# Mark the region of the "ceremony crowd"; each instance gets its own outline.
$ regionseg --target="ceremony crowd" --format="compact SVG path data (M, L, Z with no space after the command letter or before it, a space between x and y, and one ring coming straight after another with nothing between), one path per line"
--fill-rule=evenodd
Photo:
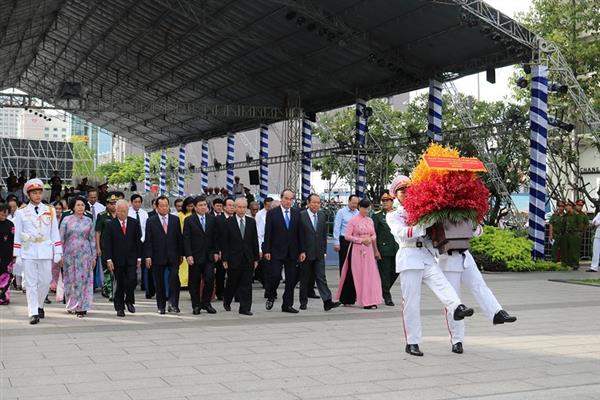
M409 226L402 204L411 180L399 175L380 199L381 211L371 212L371 201L354 196L336 213L333 230L334 251L338 252L340 277L337 291L332 294L325 273L328 230L319 195L311 194L302 207L296 207L295 192L285 189L279 201L266 198L261 208L237 177L232 195L218 188L206 190L205 195L175 200L174 204L165 196L154 198L150 212L143 208L143 197L134 192L127 200L121 191L107 191L107 185L91 189L84 180L73 193L61 194L59 182L51 183L51 197L57 200L50 205L43 199L44 183L35 177L23 183L24 204L14 193L0 207L0 302L9 304L11 287L26 293L30 323L36 324L46 317L43 305L52 302L47 293L55 294L54 300L65 304L66 311L81 318L93 309L93 294L96 289L113 305L118 318L135 313L135 290L139 286L147 299L155 298L158 314L186 312L216 314L214 302L221 301L223 311L231 311L234 302L239 303L238 314L252 316L252 282L262 285L266 310L272 310L279 297L278 289L282 282L281 312L297 314L295 288L299 285L299 310L307 310L309 298L321 299L324 311L357 304L371 310L382 304L395 306L390 289L399 276L402 294L402 313L407 353L421 357L419 345L422 339L420 315L421 286L424 282L443 303L454 353L463 353L464 318L473 315L473 309L465 306L460 299L461 286L465 285L473 294L485 316L496 325L517 320L503 309L483 279L469 250L440 255L432 245L426 226ZM553 216L551 238L563 244L569 231L569 210L561 226ZM188 308L180 303L181 288L187 288L191 301ZM560 245L558 251L567 259L566 250ZM592 269L598 269L597 254ZM600 224L598 215L592 223ZM478 226L475 234L482 234Z

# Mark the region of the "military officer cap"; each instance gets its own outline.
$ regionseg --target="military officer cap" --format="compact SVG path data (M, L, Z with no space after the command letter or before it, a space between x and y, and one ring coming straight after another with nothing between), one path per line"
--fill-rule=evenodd
M43 182L39 179L38 178L34 178L29 180L24 184L24 192L28 194L30 191L35 190L43 190L44 188Z
M572 207L576 205L575 204L573 201L569 200L567 203L567 205L572 206Z
M390 190L389 191L390 193L395 195L398 189L404 188L408 187L410 183L410 179L407 176L401 175L395 178L390 186Z
M106 198L107 203L115 203L122 198L118 196L114 193L112 193Z
M577 199L576 201L576 205L584 205L585 203L586 202L582 199Z
M381 195L380 199L382 202L388 200L394 200L394 197L390 194L386 192Z
M558 201L557 202L557 206L562 206L560 205L565 206L566 204L567 203L563 200L560 200Z

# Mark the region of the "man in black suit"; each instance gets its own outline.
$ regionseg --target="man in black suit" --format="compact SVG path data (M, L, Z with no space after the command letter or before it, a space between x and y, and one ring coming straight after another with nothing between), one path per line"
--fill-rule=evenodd
M114 274L116 281L116 287L114 291L114 306L118 317L125 317L125 304L130 313L135 313L135 307L134 290L137 282L137 270L141 265L143 251L141 239L141 228L137 220L128 216L129 206L126 200L121 199L117 202L116 209L116 217L106 224L103 235L104 248L104 252L107 262L107 267L110 272Z
M156 297L158 313L164 315L167 300L166 295L166 284L169 289L168 312L179 313L179 300L180 284L178 270L183 258L183 239L180 226L179 218L169 213L170 209L168 197L161 196L156 199L156 208L157 214L147 219L144 245L145 261L146 268L152 270L156 292ZM169 271L169 282L165 283L165 271Z
M325 257L327 246L327 230L325 216L320 210L321 204L320 197L316 194L310 194L307 200L308 204L307 209L300 212L300 235L303 240L306 258L300 266L300 309L304 311L307 307L308 295L311 274L315 278L320 296L323 301L325 312L340 305L340 302L332 302L332 296L327 284L325 269Z
M187 217L184 222L183 240L184 244L184 251L189 267L189 279L188 288L190 293L194 315L200 314L200 309L205 309L208 313L213 314L217 311L212 307L211 302L212 293L214 285L214 264L218 259L218 250L215 240L217 236L217 230L215 218L209 213L206 197L200 196L194 199L194 205L196 213ZM202 296L200 300L200 286L202 277L204 280Z
M222 252L222 242L221 238L224 232L226 220L234 215L235 211L235 206L233 198L227 198L223 200L221 206L218 198L213 201L213 211L210 213L216 216L217 228L217 235L216 244L219 252ZM222 300L224 299L225 284L227 273L223 266L221 261L217 261L215 268L215 292L217 299Z
M282 268L285 268L285 289L283 297L282 312L299 313L293 308L294 296L294 290L297 280L297 262L304 262L305 256L300 229L300 214L298 209L292 207L295 196L293 191L286 189L281 194L281 206L272 209L267 213L265 225L265 235L263 245L264 258L270 262L267 268L266 281L266 289L267 295L266 310L272 309L281 277Z
M251 311L252 297L252 279L254 271L258 264L259 257L258 238L254 219L246 216L247 202L245 198L237 198L235 202L236 211L235 215L227 220L224 228L222 240L222 258L224 267L228 272L228 276L223 305L226 311L231 311L231 302L236 293L240 303L239 313L243 315L253 315Z

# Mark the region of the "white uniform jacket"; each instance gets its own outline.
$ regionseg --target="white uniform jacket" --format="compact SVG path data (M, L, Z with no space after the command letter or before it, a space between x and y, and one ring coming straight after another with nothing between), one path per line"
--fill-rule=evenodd
M386 215L386 220L395 239L399 246L399 249L396 256L396 272L414 269L424 269L428 265L433 265L437 262L434 257L436 253L431 241L425 237L426 233L426 228L419 226L412 226L407 224L406 219L406 210L400 205L396 211L390 212ZM421 247L416 247L420 244Z
M30 203L27 206L16 211L15 218L13 222L15 226L14 251L14 256L24 259L54 260L59 261L63 250L56 216L56 212L53 207L50 207L42 203L38 204L38 213L36 214L34 205Z

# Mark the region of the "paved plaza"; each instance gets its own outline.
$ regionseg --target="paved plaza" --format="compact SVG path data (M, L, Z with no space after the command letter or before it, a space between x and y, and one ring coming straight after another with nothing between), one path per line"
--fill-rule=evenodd
M253 317L239 316L236 304L231 312L224 312L220 302L214 303L219 314L192 316L187 292L182 293L180 315L159 316L154 303L137 291L137 313L118 320L111 304L97 294L93 310L82 320L67 314L60 303L47 306L46 319L34 327L28 324L24 294L14 294L12 305L0 307L1 325L0 399L101 399L105 400L196 399L259 399L263 400L310 399L474 399L501 400L600 399L600 288L547 281L551 278L591 277L584 272L557 273L492 274L484 276L505 308L520 319L514 324L494 327L479 314L468 320L464 355L452 354L442 308L427 288L423 292L424 358L411 357L405 353L400 308L382 306L372 311L341 307L325 314L320 300L311 300L308 310L295 315L281 313L279 301L271 311L265 311L261 289L254 287ZM329 281L337 283L337 271L332 269L328 271ZM464 303L475 306L471 294L463 294ZM400 303L399 282L393 290L396 302Z

